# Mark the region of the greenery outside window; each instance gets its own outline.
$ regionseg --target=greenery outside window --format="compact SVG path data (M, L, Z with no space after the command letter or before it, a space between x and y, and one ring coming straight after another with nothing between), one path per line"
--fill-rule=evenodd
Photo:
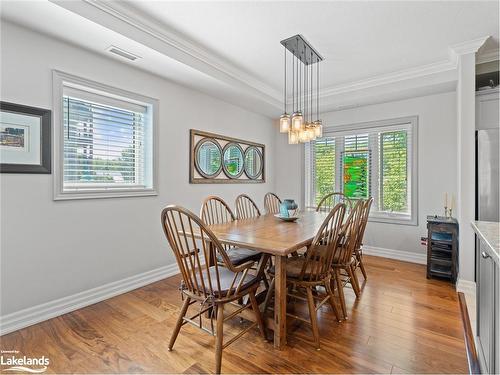
M384 222L417 225L417 117L404 118L343 126L325 128L323 137L306 145L305 181L306 205L312 207L316 206L324 195L334 191L342 192L352 200L365 199L372 195L374 201L369 220Z

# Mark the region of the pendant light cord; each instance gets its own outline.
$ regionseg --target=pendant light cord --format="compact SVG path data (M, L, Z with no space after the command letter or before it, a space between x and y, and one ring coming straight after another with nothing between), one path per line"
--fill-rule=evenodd
M285 43L284 50L284 114L286 114L287 105L286 101L287 95L287 74L286 53L287 49Z

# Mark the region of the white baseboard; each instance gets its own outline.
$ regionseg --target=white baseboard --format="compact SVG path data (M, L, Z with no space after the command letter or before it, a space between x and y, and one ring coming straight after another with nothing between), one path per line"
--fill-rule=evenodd
M475 296L476 290L476 284L475 282L462 279L459 278L456 283L456 288L457 292L462 292L466 295L470 295Z
M138 288L174 275L179 272L177 264L172 264L126 278L75 294L12 313L0 317L0 336L26 327L61 315L93 304Z
M399 260L409 262L421 264L427 264L427 259L426 254L409 252L398 250L390 249L375 247L364 245L363 248L363 254Z

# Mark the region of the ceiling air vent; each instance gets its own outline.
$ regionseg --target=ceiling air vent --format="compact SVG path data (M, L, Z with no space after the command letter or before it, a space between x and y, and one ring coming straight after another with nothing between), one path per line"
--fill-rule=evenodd
M111 46L106 49L109 52L114 54L132 61L134 61L140 58L140 56L138 56L126 51L115 46Z

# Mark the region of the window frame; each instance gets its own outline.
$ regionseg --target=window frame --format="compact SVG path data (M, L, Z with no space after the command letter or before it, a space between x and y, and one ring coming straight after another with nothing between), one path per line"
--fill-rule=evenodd
M336 191L343 191L342 185L343 171L338 168L342 166L342 161L338 158L344 153L343 137L350 134L366 131L369 135L369 147L376 146L371 150L370 175L370 192L374 199L369 221L385 223L418 226L418 116L409 116L405 117L333 126L324 126L323 137L335 137L336 164L335 168L336 172L335 181ZM394 131L406 126L410 133L408 139L408 160L410 164L408 170L408 188L411 192L410 201L410 214L393 213L378 211L380 195L380 175L381 161L379 157L378 140L370 139L374 132L381 132ZM312 165L311 145L306 143L305 148L304 191L305 207L315 207Z
M53 96L54 130L53 184L53 200L60 200L133 197L146 196L158 196L158 100L130 92L59 71L53 69ZM108 97L112 100L117 99L134 104L145 106L149 115L149 119L146 125L151 136L144 140L145 144L152 159L144 162L151 164L145 168L145 178L150 182L150 186L141 187L107 186L99 188L86 188L81 190L69 191L64 191L64 132L63 97L64 88L82 90L90 95L95 94Z

